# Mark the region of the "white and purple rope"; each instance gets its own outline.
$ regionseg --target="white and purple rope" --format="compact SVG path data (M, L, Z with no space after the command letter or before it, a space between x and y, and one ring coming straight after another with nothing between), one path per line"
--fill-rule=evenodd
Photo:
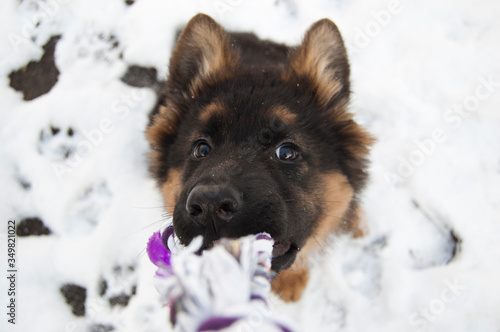
M188 247L180 246L172 225L163 232L163 242L161 232L154 233L148 241L147 251L150 259L158 268L155 280L157 289L163 302L170 307L170 319L176 331L190 332L231 331L294 332L290 324L269 311L266 300L270 294L272 278L271 263L274 240L266 233L243 237L239 239L222 239L217 241L211 249L199 254L202 243L202 237L195 238Z

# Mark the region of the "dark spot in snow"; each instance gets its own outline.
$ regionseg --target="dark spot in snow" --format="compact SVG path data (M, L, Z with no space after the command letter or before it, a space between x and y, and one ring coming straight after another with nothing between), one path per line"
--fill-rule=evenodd
M450 231L450 241L453 248L452 251L452 253L449 259L446 263L447 264L448 264L457 256L461 249L461 247L462 239L456 235L456 234L452 228Z
M67 134L70 138L71 137L74 135L74 131L70 126L67 130Z
M18 181L22 188L26 190L32 189L31 188L31 183L29 182L23 178L18 178Z
M43 47L44 52L41 58L38 62L31 61L25 66L9 74L10 86L14 89L23 93L23 100L32 100L40 96L49 92L58 80L59 72L55 64L54 55L56 45L61 36L53 36Z
M127 306L131 297L130 295L124 294L120 294L120 295L109 298L109 302L112 307L118 305L123 306L123 307Z
M135 87L141 87L156 88L159 84L157 77L157 69L150 67L141 67L136 65L128 66L127 72L121 77L121 81L130 86Z
M65 299L67 304L71 306L73 315L81 317L85 315L85 310L86 292L87 294L86 288L73 284L65 284L60 288L60 292L61 292Z
M125 4L129 6L133 5L135 1L136 0L125 0Z
M112 325L108 324L96 324L92 326L91 326L89 330L91 332L105 332L114 331L115 329L116 328Z
M50 229L44 225L43 221L38 217L32 217L26 218L21 220L17 225L16 234L21 237L34 235L36 236L45 235L49 235L52 233Z
M122 267L119 265L115 265L113 268L114 275L115 274L120 274L122 270Z
M131 293L132 295L136 295L137 289L137 285L133 285L131 289Z
M102 278L99 283L99 294L101 297L104 296L108 288L108 284L106 280L103 278Z
M371 250L379 250L385 248L387 244L387 237L384 235L381 236L376 238L375 238L368 248Z
M50 128L52 135L56 135L60 132L60 128L52 126Z
M48 135L45 132L45 130L41 130L40 133L39 137L39 141L42 142L46 140Z

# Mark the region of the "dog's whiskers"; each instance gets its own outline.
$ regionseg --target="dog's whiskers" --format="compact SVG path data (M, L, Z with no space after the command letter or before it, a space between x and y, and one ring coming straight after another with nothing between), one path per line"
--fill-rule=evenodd
M140 209L163 209L164 207L164 205L159 206L145 207L135 206L137 207L133 207L131 208Z

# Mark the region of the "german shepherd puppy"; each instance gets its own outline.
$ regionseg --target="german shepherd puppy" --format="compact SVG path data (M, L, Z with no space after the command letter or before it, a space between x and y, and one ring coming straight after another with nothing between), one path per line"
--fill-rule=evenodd
M169 75L157 107L153 112L147 134L151 147L151 171L161 190L167 211L172 215L175 232L182 244L188 245L195 236L202 235L204 239L203 249L210 248L214 241L222 237L233 238L261 232L268 232L275 241L271 268L278 273L272 288L285 301L297 301L308 281L308 255L324 243L330 233L337 231L350 231L357 235L362 234L358 225L359 211L357 198L366 181L367 155L372 139L353 119L347 109L350 95L349 66L344 44L336 25L328 19L321 20L310 26L300 47L289 47L269 41L262 41L252 34L227 32L209 16L199 14L190 20L179 36L170 61Z

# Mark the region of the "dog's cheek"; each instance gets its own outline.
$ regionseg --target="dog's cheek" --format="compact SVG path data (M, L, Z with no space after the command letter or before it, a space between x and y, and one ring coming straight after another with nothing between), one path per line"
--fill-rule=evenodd
M167 212L173 216L175 206L179 198L182 185L182 180L181 175L182 173L180 168L171 168L168 172L167 179L161 186L161 190Z
M326 241L329 235L341 227L350 208L354 195L354 191L348 180L343 174L336 172L332 172L321 176L318 188L318 192L314 195L308 195L313 197L319 207L311 208L321 210L319 221L313 226L312 235L308 237L305 245L301 250L292 266L288 269L281 272L273 282L272 287L274 292L278 294L283 301L290 302L294 302L299 300L303 291L307 284L309 278L308 265L308 257L322 245L326 245ZM304 198L303 204L308 204L307 199Z
M312 193L300 188L295 188L295 197L289 207L288 215L291 216L290 220L294 223L289 224L290 232L293 239L298 242L297 245L304 246L307 239L312 233L315 228L321 212L320 205L314 197L313 193Z
M318 200L320 201L322 213L320 218L313 233L314 240L313 242L320 244L324 243L329 235L342 226L344 222L347 222L345 218L354 196L354 191L346 176L339 172L331 172L321 176L323 185L323 192Z

